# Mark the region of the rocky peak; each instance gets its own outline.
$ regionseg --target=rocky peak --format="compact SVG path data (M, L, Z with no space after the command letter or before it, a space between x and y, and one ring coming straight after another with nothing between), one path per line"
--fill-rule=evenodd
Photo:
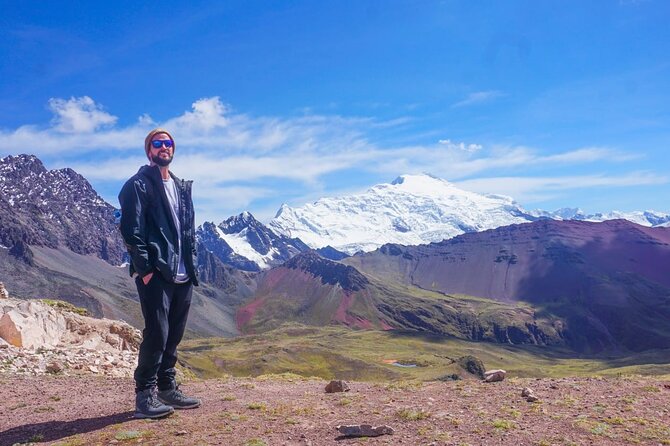
M250 228L258 228L263 226L252 214L247 211L245 211L236 216L232 216L225 220L219 224L219 228L223 231L228 234L233 233L238 233L245 229Z
M28 245L45 246L53 248L64 246L78 254L93 254L114 264L121 264L125 254L125 248L114 222L114 207L104 201L85 178L70 168L47 170L37 157L23 154L0 159L0 244L11 250L9 252L30 264L32 256Z
M198 240L204 245L206 249L218 257L224 263L248 271L257 271L278 265L300 252L310 249L302 241L277 234L258 220L250 213L246 211L240 214L226 219L217 226L208 222L199 227L197 231Z
M284 263L284 267L291 269L295 269L310 273L314 276L320 278L323 284L339 285L344 289L348 291L357 291L363 289L369 282L366 277L353 267L323 258L317 252L310 250L297 255Z

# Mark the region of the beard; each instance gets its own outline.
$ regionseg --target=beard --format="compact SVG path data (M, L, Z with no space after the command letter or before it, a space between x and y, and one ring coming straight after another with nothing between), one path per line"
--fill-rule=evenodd
M163 167L168 166L171 162L173 158L173 155L170 155L169 158L164 158L160 157L160 153L159 153L151 157L153 162L159 166Z

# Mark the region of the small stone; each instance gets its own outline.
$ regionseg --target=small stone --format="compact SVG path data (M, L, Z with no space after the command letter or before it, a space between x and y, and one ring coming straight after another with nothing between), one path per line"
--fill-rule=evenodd
M539 400L539 398L533 395L530 395L526 397L526 400L529 402L535 402Z
M346 392L350 390L350 389L347 383L343 381L339 380L332 380L334 381L330 381L330 383L326 385L325 390L326 394L327 393Z
M503 381L506 375L506 371L504 370L498 369L496 370L487 371L484 373L485 379L484 377L484 382L490 383L491 382L498 382Z
M99 373L99 369L96 367L92 365L89 365L88 367L89 371L91 371L93 373Z
M54 374L59 373L63 371L63 365L56 361L53 361L46 366L46 372Z
M385 425L376 427L372 427L372 425L366 424L360 425L341 425L336 428L343 436L348 437L374 437L384 435L392 435L395 431L390 427Z
M182 430L175 432L176 437L177 436L181 436L186 435L189 433L185 430Z
M6 289L4 285L4 283L0 282L0 299L7 299L9 298L9 294Z
M523 397L528 397L532 395L533 395L533 390L530 388L527 387L523 389L521 395Z

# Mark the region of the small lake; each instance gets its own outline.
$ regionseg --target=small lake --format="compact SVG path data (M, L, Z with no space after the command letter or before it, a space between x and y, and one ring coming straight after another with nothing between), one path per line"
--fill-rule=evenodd
M399 367L410 368L417 367L417 365L416 364L406 363L395 362L391 364L391 365Z

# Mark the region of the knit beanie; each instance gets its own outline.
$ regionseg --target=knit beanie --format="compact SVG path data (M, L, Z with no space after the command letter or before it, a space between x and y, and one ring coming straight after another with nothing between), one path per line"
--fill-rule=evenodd
M174 139L170 133L166 130L161 128L155 128L149 132L145 139L145 151L147 158L151 159L149 153L150 151L152 138L157 134L163 133L167 135L172 141L173 153L175 149L175 143Z

